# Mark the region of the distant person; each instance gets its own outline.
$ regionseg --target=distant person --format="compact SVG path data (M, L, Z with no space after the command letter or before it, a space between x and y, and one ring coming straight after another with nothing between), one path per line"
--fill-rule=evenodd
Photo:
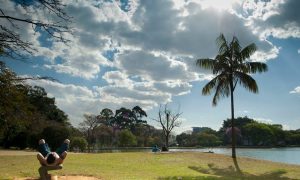
M152 149L152 152L160 152L160 150L156 144Z
M64 140L63 144L55 151L57 152L51 152L51 151L48 145L43 138L40 140L39 141L39 145L38 149L39 153L37 154L37 158L42 166L57 166L63 163L63 162L67 155L67 151L69 147L70 141L69 139Z

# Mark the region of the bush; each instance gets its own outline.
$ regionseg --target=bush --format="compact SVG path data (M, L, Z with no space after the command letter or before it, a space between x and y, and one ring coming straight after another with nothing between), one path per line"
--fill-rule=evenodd
M70 148L72 151L73 151L78 148L81 152L85 151L86 148L88 144L85 138L81 137L75 137L71 139Z

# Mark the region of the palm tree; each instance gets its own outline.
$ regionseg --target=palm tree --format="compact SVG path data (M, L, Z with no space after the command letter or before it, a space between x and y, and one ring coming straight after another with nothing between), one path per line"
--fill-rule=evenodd
M248 74L253 73L261 73L267 71L267 64L260 62L251 62L246 60L256 51L256 45L253 43L249 45L242 49L237 38L234 36L231 42L228 44L223 34L221 34L216 41L219 48L219 52L215 59L211 59L207 58L203 59L199 59L196 61L196 65L202 68L206 69L211 70L215 77L204 86L202 90L202 95L210 95L213 90L215 91L212 102L213 106L216 106L218 101L221 97L228 97L230 94L231 100L231 126L232 158L236 158L236 153L235 149L236 139L234 125L234 94L233 94L237 84L239 84L251 92L258 93L258 87L255 80Z

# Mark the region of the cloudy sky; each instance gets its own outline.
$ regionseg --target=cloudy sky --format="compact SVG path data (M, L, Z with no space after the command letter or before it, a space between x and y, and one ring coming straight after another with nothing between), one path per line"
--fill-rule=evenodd
M258 47L258 51L251 57L252 61L266 62L270 70L266 73L253 75L259 85L259 94L252 94L238 86L235 92L235 102L236 116L247 116L263 122L283 124L285 129L300 129L300 25L299 0L197 0L65 0L66 10L73 19L73 35L66 35L72 42L70 46L53 41L40 32L34 32L30 26L24 27L22 33L23 37L33 42L38 51L25 63L18 61L6 60L8 66L21 75L50 76L60 81L54 82L42 80L28 83L44 87L50 96L55 98L58 106L67 113L72 124L76 126L82 121L84 113L98 114L103 108L110 108L114 110L121 107L131 108L137 105L148 111L148 124L156 125L150 118L156 118L159 105L169 103L171 108L176 112L179 105L183 123L177 132L187 130L194 126L207 126L217 130L222 124L222 120L230 117L230 103L229 98L222 99L216 107L212 107L212 96L201 96L201 90L211 77L210 73L195 66L196 58L214 58L217 52L216 39L222 32L229 41L233 36L237 36L243 47L254 42ZM1 0L1 5L7 14L12 13L17 16L24 16L23 11L10 0Z

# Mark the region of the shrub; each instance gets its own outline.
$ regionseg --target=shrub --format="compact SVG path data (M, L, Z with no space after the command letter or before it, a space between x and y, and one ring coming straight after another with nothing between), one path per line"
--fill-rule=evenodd
M78 148L81 152L85 151L86 148L88 144L85 138L81 137L75 137L71 139L70 148L72 151L73 151Z

